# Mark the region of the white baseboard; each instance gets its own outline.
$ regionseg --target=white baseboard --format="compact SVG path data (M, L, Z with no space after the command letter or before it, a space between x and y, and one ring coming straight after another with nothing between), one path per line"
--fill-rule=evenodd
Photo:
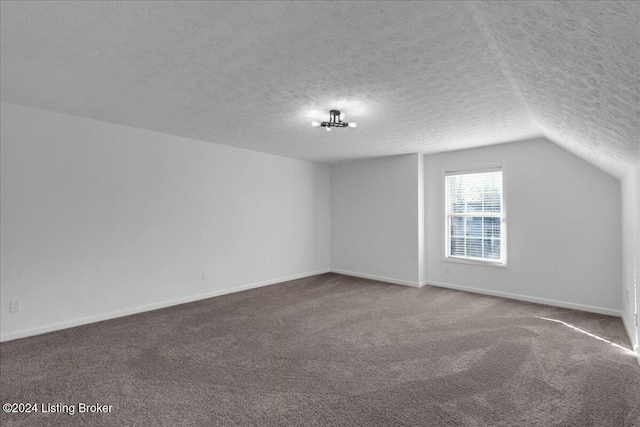
M407 286L416 287L420 287L417 282L413 282L397 279L390 278L382 276L378 276L369 274L354 272L345 270L335 269L331 269L331 272L339 274L345 275L362 278L375 280L389 283L402 285Z
M419 283L344 270L327 268L311 272L303 273L216 291L132 308L80 318L34 328L11 332L0 335L0 342L4 342L97 322L126 316L168 307L237 292L331 272L346 275L413 287L419 287L429 285L506 298L597 313L622 317L621 311L617 310L547 299L495 291L432 281L427 281ZM631 330L623 317L623 323L631 339ZM637 361L640 365L640 354Z
M523 301L572 309L619 317L622 317L622 312L618 310L601 307L592 306L569 302L522 295L484 289L432 281L426 281L420 286L429 285L482 294Z
M42 334L55 331L83 325L98 322L154 310L187 303L223 295L284 282L331 272L331 269L327 268L311 272L303 273L279 278L250 284L182 298L140 306L117 311L79 318L29 329L11 332L0 335L0 342L3 342Z
M622 316L622 321L626 332L632 345L637 357L637 361L639 366L640 366L640 342L636 342L636 337L635 337L634 328L630 327L625 316ZM635 347L634 345L635 342Z
M546 305L554 306L601 314L609 315L617 317L622 317L622 312L618 310L601 307L592 306L569 302L542 298L489 290L434 281L423 281L418 283L386 277L344 270L333 268L330 272L351 276L375 280L389 283L415 287L420 287L428 285L447 288L469 292L494 296Z

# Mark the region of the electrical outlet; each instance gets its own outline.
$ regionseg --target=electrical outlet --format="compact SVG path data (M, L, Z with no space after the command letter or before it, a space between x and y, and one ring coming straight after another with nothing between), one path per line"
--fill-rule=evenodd
M20 312L21 308L21 304L20 300L15 300L17 301L10 301L10 305L9 309L10 313L15 313Z
M205 272L203 272L202 275L202 281L207 281L208 279L208 274Z

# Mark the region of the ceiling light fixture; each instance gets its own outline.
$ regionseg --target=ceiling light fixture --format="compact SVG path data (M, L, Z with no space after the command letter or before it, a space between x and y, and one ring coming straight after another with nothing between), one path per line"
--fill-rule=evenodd
M343 122L345 115L338 110L331 110L329 114L330 114L330 118L328 122L323 122L321 123L317 121L314 121L310 124L314 127L325 127L327 131L330 131L332 127L337 127L341 128L346 127L353 127L353 128L357 127L357 122Z

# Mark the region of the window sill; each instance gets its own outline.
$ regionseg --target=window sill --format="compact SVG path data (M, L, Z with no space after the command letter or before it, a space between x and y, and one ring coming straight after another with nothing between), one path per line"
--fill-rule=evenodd
M507 263L487 261L474 259L458 257L444 257L443 260L444 262L448 262L466 264L482 266L502 268L507 268Z

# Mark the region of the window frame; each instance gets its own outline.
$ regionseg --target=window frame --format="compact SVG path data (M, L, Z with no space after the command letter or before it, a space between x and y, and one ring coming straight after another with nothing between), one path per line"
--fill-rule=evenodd
M444 240L444 248L442 260L448 262L504 268L507 268L507 216L505 200L507 192L506 175L506 164L494 164L456 169L443 169L442 174L443 208L444 228L443 226ZM480 258L459 256L450 254L451 235L447 185L446 177L453 175L460 175L490 172L495 172L499 170L502 174L502 181L501 204L502 211L501 222L501 248L500 246L501 259L497 260L493 260Z

